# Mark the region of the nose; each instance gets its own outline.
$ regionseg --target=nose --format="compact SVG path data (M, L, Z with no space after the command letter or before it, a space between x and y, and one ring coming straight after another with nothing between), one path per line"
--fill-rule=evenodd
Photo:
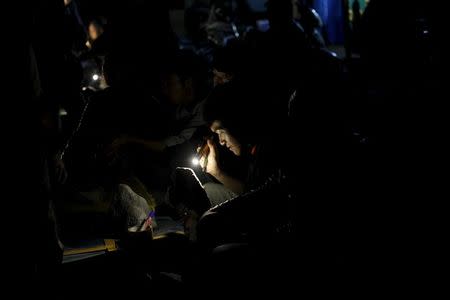
M222 146L226 145L226 140L225 142L224 134L221 132L219 132L218 136L220 145L222 145Z

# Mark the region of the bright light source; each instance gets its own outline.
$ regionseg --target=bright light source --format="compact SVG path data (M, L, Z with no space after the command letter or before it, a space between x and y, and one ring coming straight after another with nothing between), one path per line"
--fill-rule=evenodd
M199 164L200 163L198 158L194 158L192 161L192 163L194 166L198 166Z
M99 75L95 74L92 76L93 81L94 80L95 81L99 80Z
M82 87L82 90L85 91L87 90L87 87Z
M59 111L59 116L67 116L68 113L67 112L65 109L61 108Z

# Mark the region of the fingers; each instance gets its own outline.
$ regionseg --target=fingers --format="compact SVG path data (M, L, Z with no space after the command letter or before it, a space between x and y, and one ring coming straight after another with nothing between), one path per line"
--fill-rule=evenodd
M206 165L206 160L205 156L202 156L199 160L199 164L202 169L205 169Z
M210 148L216 147L215 146L213 142L212 139L207 139L207 143Z
M216 146L214 142L213 143L212 139L208 139L207 141L209 149L209 154L213 156L215 156L216 152Z

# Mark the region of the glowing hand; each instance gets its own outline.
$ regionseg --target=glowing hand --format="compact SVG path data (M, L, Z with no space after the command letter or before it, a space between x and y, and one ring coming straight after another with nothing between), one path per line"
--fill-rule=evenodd
M208 142L209 152L206 158L204 155L200 160L199 163L203 170L215 177L220 173L220 169L217 160L217 149L216 145L211 141L213 140L208 139L207 144Z

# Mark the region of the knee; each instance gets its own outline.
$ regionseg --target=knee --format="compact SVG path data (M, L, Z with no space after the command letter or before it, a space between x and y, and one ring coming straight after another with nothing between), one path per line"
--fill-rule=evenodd
M227 223L225 219L221 214L216 212L208 211L201 217L197 225L197 237L199 242L212 247L219 244L223 241L227 234Z

